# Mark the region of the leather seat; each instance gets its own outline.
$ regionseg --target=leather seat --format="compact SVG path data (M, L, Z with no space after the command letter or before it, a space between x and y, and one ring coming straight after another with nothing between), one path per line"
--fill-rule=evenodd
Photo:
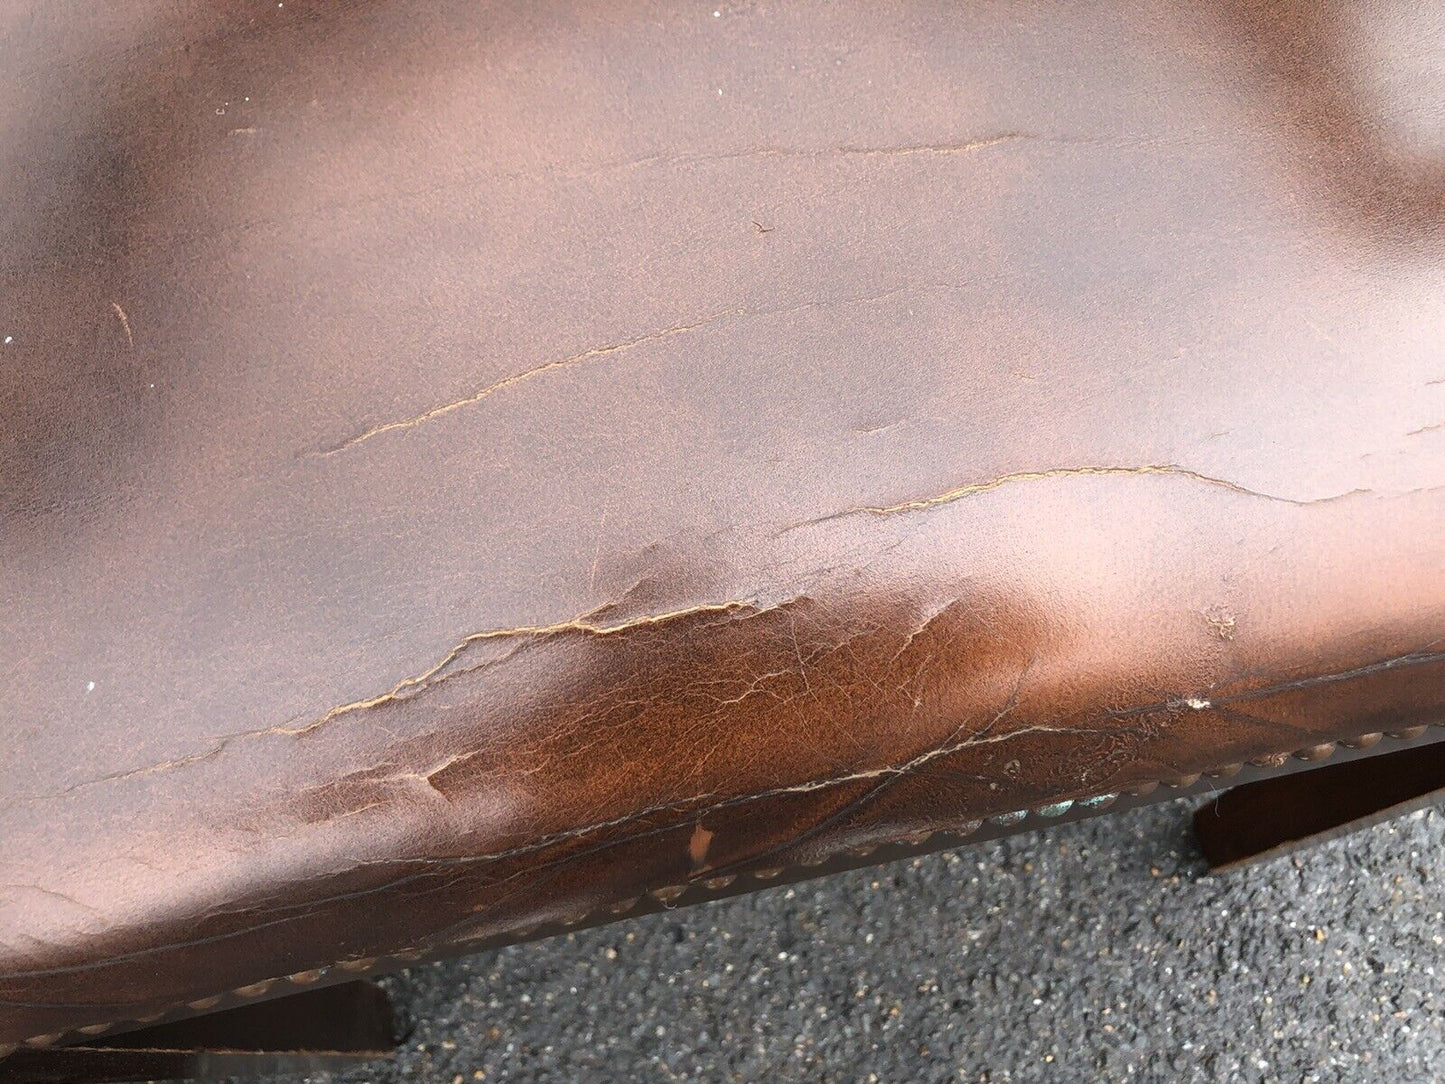
M683 5L426 2L42 5L10 0L0 18L0 704L7 765L0 775L0 1043L216 1004L222 994L396 963L674 894L1028 809L1085 801L1445 717L1445 26L1430 5L1324 3Z

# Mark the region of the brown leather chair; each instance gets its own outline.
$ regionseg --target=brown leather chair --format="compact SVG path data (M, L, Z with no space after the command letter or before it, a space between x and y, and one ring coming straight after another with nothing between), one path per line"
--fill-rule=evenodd
M691 5L410 0L64 4L0 2L0 618L0 1043L41 1045L528 936L1069 816L1252 764L1257 774L1394 732L1423 743L1445 715L1445 33L1434 6L1288 2Z

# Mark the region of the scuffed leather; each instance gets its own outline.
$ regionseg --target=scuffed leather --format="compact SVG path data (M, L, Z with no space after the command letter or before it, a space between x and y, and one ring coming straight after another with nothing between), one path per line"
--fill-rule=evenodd
M1445 685L1445 11L1425 3L727 4L368 2L45 4L5 0L0 13L0 807L0 1042L127 1017L335 960L451 945L729 870L807 862L845 847L1443 716Z

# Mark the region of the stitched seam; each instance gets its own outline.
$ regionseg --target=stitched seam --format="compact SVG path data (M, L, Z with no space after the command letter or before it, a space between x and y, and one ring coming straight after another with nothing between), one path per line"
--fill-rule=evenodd
M296 981L290 974L246 984L209 997L194 1000L202 1001L221 1000L229 997L254 998L266 993L277 983L288 982L298 986L309 985L316 980L310 976L335 968L347 969L345 965L356 961L338 961L329 965L296 973L308 976L308 982ZM554 926L560 931L606 914L620 915L626 911L614 910L620 905L611 903L563 920L554 920L509 933L514 937L529 936L538 929ZM418 961L420 949L407 948L373 958L369 966L353 972L359 977L383 972L391 964L409 963ZM1056 816L1042 812L1056 803L1045 803L1037 807L995 815L985 820L1000 820L1015 826L1031 818L1054 821ZM81 1034L79 1028L29 1037L12 1046L9 1050L0 1049L0 1061L19 1046L48 1047L69 1036ZM176 1010L189 1006L192 1002L180 1001L171 1004L143 1020L138 1018L121 1018L102 1025L86 1025L93 1035L131 1020L147 1024L158 1021ZM1330 746L1328 754L1309 758L1316 761L1327 759L1336 752L1340 741L1329 741L1288 751L1259 755L1255 760L1296 757L1307 752L1313 752L1324 746ZM934 835L955 833L959 830L946 828L926 833L920 840L917 834L909 834L869 848L869 853L882 846L906 843L920 846ZM809 868L806 863L796 863L790 866L742 872L766 881L785 873ZM1161 785L1178 785L1176 776L1133 785L1130 793L1144 794ZM1408 727L1387 736L1404 744L1418 739L1427 727ZM651 890L652 894L676 892L670 899L675 899L684 891L698 891L699 881L683 885ZM701 903L720 895L726 884L716 889L703 889L705 894L697 896L694 902ZM1111 794L1090 796L1072 801L1075 806L1117 797ZM1210 775L1235 765L1215 765L1199 774ZM977 830L982 822L971 822L965 836ZM1445 725L1443 721L1429 724L1440 728ZM639 901L628 901L627 911ZM504 933L495 936L500 939L510 935ZM734 875L728 878L728 884L734 879ZM1266 774L1265 779L1274 777ZM1005 818L1018 818L1010 821Z

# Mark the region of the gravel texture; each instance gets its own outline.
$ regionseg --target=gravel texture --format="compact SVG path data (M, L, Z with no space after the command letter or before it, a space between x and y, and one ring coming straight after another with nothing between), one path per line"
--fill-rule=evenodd
M1445 816L1434 809L1253 870L1207 878L1188 831L1188 813L1196 798L1006 840L415 969L387 982L412 1032L396 1063L311 1079L331 1082L622 1081L990 1081L1418 1081L1445 1080Z

